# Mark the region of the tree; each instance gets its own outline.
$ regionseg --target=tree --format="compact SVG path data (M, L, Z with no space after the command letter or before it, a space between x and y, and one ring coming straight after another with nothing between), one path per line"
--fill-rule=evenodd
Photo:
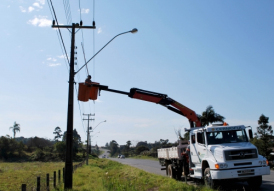
M271 149L271 142L270 142L272 134L273 134L272 126L268 125L269 121L268 123L269 118L262 114L259 119L258 122L257 132L259 136L262 141L261 153L260 154L268 158L270 157Z
M129 149L130 147L130 145L132 145L130 140L129 139L126 143L127 148Z
M145 146L141 145L143 146L138 146L135 150L135 151L138 156L141 152L145 151L149 151L149 148Z
M167 144L169 141L169 139L160 139L160 144L163 146L167 145Z
M55 150L59 155L60 158L64 160L65 159L66 149L66 143L61 141L62 142L56 142L54 146Z
M110 149L110 153L112 157L115 153L117 153L119 149L118 147L118 143L114 140L112 140L109 145Z
M58 139L62 137L64 135L61 134L62 132L61 128L57 126L54 131L53 134L57 134L56 135L54 138L54 140L58 142Z
M1 136L0 139L0 158L7 159L10 157L11 157L15 156L15 152L16 150L19 154L21 156L23 149L24 145L21 144L23 143L18 143L15 139L11 139L9 136L3 137L5 136Z
M219 114L215 113L214 108L213 110L213 106L208 106L204 112L202 112L202 115L198 115L199 120L200 119L202 126L209 125L209 123L220 122L224 122L225 117L224 117Z
M73 132L73 154L75 157L77 153L77 151L78 153L81 148L81 137L78 133L76 129L74 129ZM66 138L67 132L65 131L63 135L63 142L67 143L66 142Z
M14 125L8 129L12 129L14 136L15 139L16 133L17 132L19 131L20 133L20 124L19 124L15 122L14 121Z

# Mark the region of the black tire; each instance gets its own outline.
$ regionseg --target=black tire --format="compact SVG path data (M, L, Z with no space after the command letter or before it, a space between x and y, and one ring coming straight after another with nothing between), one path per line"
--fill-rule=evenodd
M176 180L181 180L182 178L181 179L182 175L182 169L180 167L176 172Z
M204 182L205 186L210 188L213 189L216 187L216 180L213 180L210 172L210 168L206 168L204 172Z
M262 176L255 176L257 177L252 177L247 180L248 185L250 186L251 190L258 190L260 187L262 183Z
M176 178L175 175L175 170L173 169L171 164L169 164L168 167L168 176L171 178L175 179Z

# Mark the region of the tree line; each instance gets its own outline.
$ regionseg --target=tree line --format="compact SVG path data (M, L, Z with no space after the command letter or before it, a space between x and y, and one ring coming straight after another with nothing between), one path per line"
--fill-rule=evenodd
M13 138L8 135L0 137L0 159L5 160L12 160L18 158L25 160L39 160L43 161L58 160L65 160L66 144L66 130L63 134L60 127L56 127L53 132L54 136L54 140L50 140L43 138L36 137L28 138L20 137L16 138L16 133L20 132L21 128L20 124L14 122L13 126L8 128L13 131ZM172 143L167 139L161 139L152 143L147 143L147 141L141 141L134 147L129 139L124 145L120 145L114 140L113 140L105 144L105 148L109 149L112 157L119 154L123 154L127 157L141 154L151 156L157 157L157 149L165 147L178 146L178 141ZM257 133L254 134L254 138L250 141L258 148L259 154L264 156L269 160L274 160L273 156L270 155L274 146L274 140L272 127L269 123L269 118L262 114L259 118L258 121ZM202 126L205 126L215 122L224 122L225 117L215 112L212 106L208 106L204 112L200 115L198 117L202 124ZM74 160L80 157L85 157L86 153L86 149L81 141L81 137L75 128L73 131L73 152ZM180 140L189 140L188 133L184 133L183 137L179 131L176 133ZM93 153L99 155L99 146L92 150L89 147L89 153Z
M8 135L0 137L0 159L6 161L56 161L65 160L66 146L66 130L63 134L60 127L56 127L53 132L54 136L55 134L53 141L45 138L34 137L28 138L20 137L16 137L16 133L21 131L20 124L14 122L14 125L10 128L13 132L13 138ZM74 160L80 160L86 156L86 151L81 141L81 137L75 128L73 131L73 154Z

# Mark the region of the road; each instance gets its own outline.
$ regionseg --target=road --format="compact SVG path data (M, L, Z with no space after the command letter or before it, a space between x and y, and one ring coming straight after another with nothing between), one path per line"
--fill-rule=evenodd
M137 159L128 158L124 159L112 158L108 159L112 160L141 169L148 172L164 176L166 176L165 171L166 170L161 171L161 166L158 161L149 160ZM261 186L260 191L274 191L274 171L271 171L271 173L272 174L263 176L263 182ZM248 183L236 183L234 184L226 185L225 188L219 189L221 190L225 190L244 191L249 191L251 190L247 184ZM188 181L189 184L197 184L197 183L192 181ZM108 154L109 154L105 149L105 153L102 154L108 156ZM198 184L200 183L199 181Z

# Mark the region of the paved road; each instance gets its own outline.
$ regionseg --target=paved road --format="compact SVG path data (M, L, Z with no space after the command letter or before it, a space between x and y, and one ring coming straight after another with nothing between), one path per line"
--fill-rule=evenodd
M166 170L161 171L161 166L158 161L147 160L139 159L125 158L127 159L110 158L109 159L125 164L144 170L148 172L164 176L166 176L165 171ZM274 171L271 171L271 173L272 174L263 176L263 183L260 189L260 191L274 191ZM251 190L247 184L248 183L238 183L234 184L230 184L225 186L225 188L220 189L222 190L226 190L243 191L247 191ZM192 181L188 181L189 184L197 184L197 183ZM202 182L198 182L198 184L200 183Z

